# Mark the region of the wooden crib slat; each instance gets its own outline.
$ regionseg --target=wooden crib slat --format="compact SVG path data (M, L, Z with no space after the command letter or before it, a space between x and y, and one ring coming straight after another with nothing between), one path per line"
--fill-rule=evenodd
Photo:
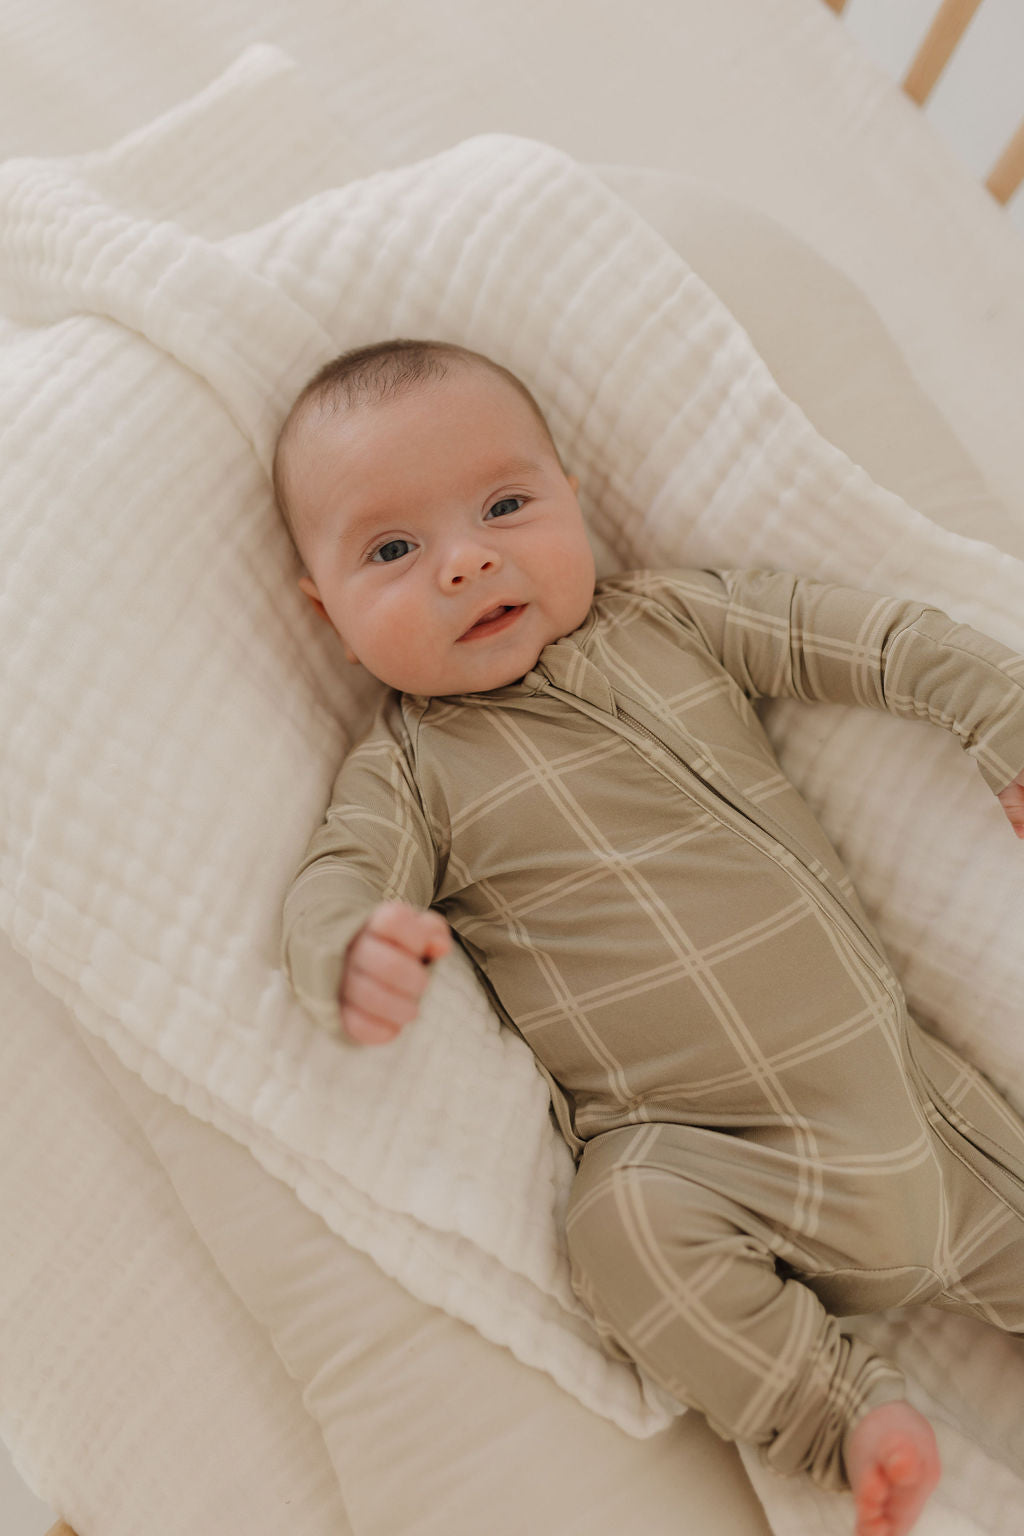
M1024 121L1023 119L1016 132L1007 145L987 179L986 186L999 203L1006 203L1024 179Z
M71 1527L62 1521L58 1521L55 1525L50 1528L45 1536L77 1536Z
M837 13L842 13L848 0L825 0L826 4Z
M914 101L920 104L926 100L982 0L944 0L903 82L903 88Z

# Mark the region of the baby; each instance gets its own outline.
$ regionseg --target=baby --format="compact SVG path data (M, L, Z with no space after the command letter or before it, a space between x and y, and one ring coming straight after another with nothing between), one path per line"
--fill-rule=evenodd
M698 1407L722 1436L757 1444L769 1465L854 1491L860 1536L899 1536L910 1529L940 1473L932 1427L906 1401L899 1371L838 1325L840 1316L922 1303L973 1313L1013 1333L1024 1329L1024 1125L982 1077L909 1019L900 986L835 851L778 764L750 701L784 695L872 706L952 728L1024 837L1024 659L931 608L770 572L642 571L598 581L572 475L565 472L539 407L519 380L489 359L446 343L391 341L343 355L306 385L283 427L275 460L275 493L304 566L299 586L357 661L389 687L372 729L341 766L330 806L284 902L284 961L297 996L318 1021L362 1044L385 1044L415 1018L433 960L449 951L454 928L500 1014L533 1050L578 1165L567 1220L573 1282L612 1354L637 1362L676 1399Z

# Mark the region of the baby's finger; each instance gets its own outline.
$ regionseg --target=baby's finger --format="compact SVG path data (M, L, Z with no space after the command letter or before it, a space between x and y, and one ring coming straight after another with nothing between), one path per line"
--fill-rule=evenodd
M1018 781L1011 784L998 795L1001 805L1017 836L1024 839L1024 786Z
M398 1028L412 1022L418 1012L418 998L398 992L368 973L351 968L346 974L341 1002L343 1008L352 1007L386 1023L392 1023Z
M417 908L403 902L389 902L381 905L372 913L364 929L423 960L431 960L447 953L451 946L451 938L447 923L438 913Z
M346 976L359 974L368 976L402 996L418 999L427 985L429 973L416 955L371 932L364 931L352 946L346 968Z
M401 1026L390 1021L373 1016L354 1006L344 1006L341 1010L341 1021L344 1032L355 1042L368 1045L390 1043L400 1032Z

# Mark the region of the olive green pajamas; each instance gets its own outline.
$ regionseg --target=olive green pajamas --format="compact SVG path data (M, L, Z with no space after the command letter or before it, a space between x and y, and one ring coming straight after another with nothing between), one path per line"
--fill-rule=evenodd
M1024 1330L1024 1125L979 1075L910 1020L899 984L838 858L805 802L783 776L750 701L772 695L866 705L952 729L996 792L1024 768L1024 659L931 608L767 572L649 571L603 580L582 628L545 649L533 670L511 687L451 699L388 695L370 733L348 758L285 903L284 959L296 993L317 1020L334 1031L344 950L378 901L397 898L442 911L477 968L501 1015L529 1044L550 1086L557 1120L579 1163L567 1219L574 1282L610 1349L635 1361L680 1401L699 1406L722 1435L755 1444L778 1470L807 1470L825 1487L843 1487L842 1439L870 1407L903 1394L898 1371L839 1328L836 1316L919 1302L974 1311L1004 1329Z

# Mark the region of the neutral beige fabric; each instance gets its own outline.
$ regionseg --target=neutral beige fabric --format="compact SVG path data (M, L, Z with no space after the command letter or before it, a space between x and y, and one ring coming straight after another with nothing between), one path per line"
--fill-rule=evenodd
M853 1299L865 1269L856 1239L863 1235L863 1216L887 1200L900 1215L907 1204L886 1180L879 1197L854 1215L856 1235L842 1229L851 1216L849 1190L826 1174L817 1243L804 1242L798 1278L779 1264L780 1249L793 1249L762 1216L795 1170L749 1154L749 1144L714 1132L655 1125L605 1133L586 1143L568 1211L569 1248L578 1293L591 1309L611 1354L638 1362L664 1387L703 1412L722 1436L759 1447L766 1464L782 1474L806 1470L825 1489L845 1487L844 1437L870 1409L906 1395L901 1372L841 1326L820 1298L823 1284L841 1316L859 1309ZM889 1265L868 1275L874 1303L899 1305L921 1288L919 1270ZM854 1273L844 1252L842 1270L815 1270L813 1250L834 1237L859 1257ZM873 1248L885 1261L893 1224L883 1211ZM784 1197L791 1215L793 1188ZM933 1194L928 1213L942 1204Z
M534 670L508 688L450 699L388 698L375 728L341 768L331 805L285 901L284 959L296 991L320 1022L333 1028L343 949L377 900L398 897L445 912L502 1012L530 1045L549 1081L562 1132L582 1158L569 1222L577 1285L605 1331L677 1398L700 1405L722 1433L760 1445L779 1470L808 1469L824 1486L842 1486L841 1437L871 1405L900 1391L899 1377L863 1346L843 1340L821 1302L842 1314L922 1301L974 1307L978 1254L994 1264L1020 1233L1018 1179L1024 1178L1024 1129L977 1073L926 1038L908 1017L898 981L836 855L806 805L780 772L750 700L770 695L867 705L945 725L960 738L994 791L1024 767L1024 659L931 608L768 572L639 572L602 581L584 626L543 651ZM1015 1329L1022 1319L999 1295L985 1315ZM786 1286L776 1264L810 1280Z

